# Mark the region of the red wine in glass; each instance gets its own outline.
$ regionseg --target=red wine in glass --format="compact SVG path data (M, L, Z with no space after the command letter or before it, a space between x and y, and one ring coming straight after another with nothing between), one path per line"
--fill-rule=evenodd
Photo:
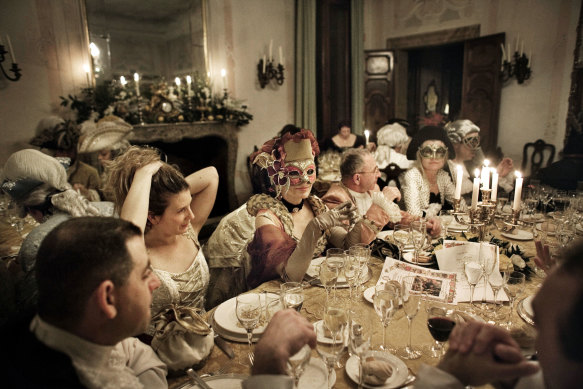
M452 320L446 317L429 317L428 320L428 328L432 336L436 341L440 342L444 342L448 340L450 334L454 327L456 323Z

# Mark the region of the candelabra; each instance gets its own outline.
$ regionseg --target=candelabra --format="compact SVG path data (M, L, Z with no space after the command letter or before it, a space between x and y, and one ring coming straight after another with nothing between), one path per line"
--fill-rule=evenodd
M4 46L0 44L0 69L5 77L9 80L14 82L19 80L21 76L21 70L18 66L16 62L12 62L11 68L7 70L11 72L15 75L13 77L9 76L7 72L4 68L2 64L6 61L6 55L8 52L6 51Z
M472 230L476 230L478 233L478 237L479 241L484 241L487 227L493 222L495 216L496 204L491 199L491 189L481 189L482 197L482 202L480 202L474 207L470 208L467 212L462 212L459 199L454 200L454 216L456 221L461 224L469 226Z
M510 78L515 77L518 83L521 84L526 80L529 79L531 74L530 61L524 53L520 54L516 51L513 56L512 61L504 60L501 68L500 76L503 82L507 82Z
M258 78L261 88L265 88L265 87L271 80L275 80L278 85L282 85L284 81L284 66L280 63L275 66L273 60L267 59L266 60L260 59L257 68Z

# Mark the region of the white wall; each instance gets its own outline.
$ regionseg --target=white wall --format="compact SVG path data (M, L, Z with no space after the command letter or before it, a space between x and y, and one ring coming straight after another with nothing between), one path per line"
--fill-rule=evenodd
M253 114L254 118L249 125L241 127L239 135L239 150L236 170L235 189L240 202L245 202L251 193L251 189L247 167L247 157L253 150L254 145L260 146L274 135L285 125L294 121L294 30L295 0L211 0L209 4L209 47L212 72L216 80L221 68L226 68L228 88L237 98L244 99L249 111ZM267 53L271 38L273 41L273 56L279 60L278 48L281 44L284 53L285 79L283 86L268 85L262 90L257 80L257 62Z
M565 132L571 73L579 12L581 4L580 0L469 0L452 2L444 1L439 3L444 7L428 7L435 2L415 2L408 0L365 0L365 50L386 48L386 38L396 37L480 24L482 36L505 32L507 42L514 46L515 38L519 35L525 42L525 50L527 54L533 53L531 78L520 86L514 79L502 88L498 143L504 153L514 159L516 165L520 165L522 158L522 149L525 143L541 138L553 144L561 151Z

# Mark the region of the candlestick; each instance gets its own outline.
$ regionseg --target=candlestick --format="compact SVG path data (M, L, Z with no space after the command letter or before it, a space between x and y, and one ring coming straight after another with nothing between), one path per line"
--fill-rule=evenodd
M14 54L13 49L9 35L6 35L8 47L9 49L10 55L12 59L12 63L16 63L17 61Z
M461 197L461 192L463 176L463 171L462 166L458 164L456 167L457 174L456 177L456 185L454 198L458 201Z
M484 165L481 172L481 175L482 189L489 189L489 183L490 173L489 164L489 160L485 159L484 161Z
M521 202L521 198L523 179L520 172L516 171L515 174L517 178L516 179L515 190L514 201L513 210L516 211L520 211Z
M283 59L282 48L283 47L279 46L279 63L282 64L283 64Z
M476 169L474 173L475 173L475 177L473 181L473 185L472 198L471 208L475 210L477 207L479 192L480 179L479 177L480 173L479 169Z
M491 196L492 202L496 203L497 195L498 184L499 174L495 171L493 172L492 181L492 192Z
M136 94L139 98L140 94L139 83L140 78L138 72L134 73L134 78L135 84Z
M519 46L519 35L518 33L515 41L515 52L518 52Z
M272 50L273 43L273 39L270 40L269 51L269 60L272 61L273 61Z
M366 139L365 148L368 146L369 140L369 134L370 134L368 129L365 129L364 134Z

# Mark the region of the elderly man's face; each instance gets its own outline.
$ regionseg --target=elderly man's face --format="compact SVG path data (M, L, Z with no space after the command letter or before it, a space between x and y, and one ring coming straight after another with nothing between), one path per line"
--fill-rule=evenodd
M536 347L538 354L538 358L542 367L547 388L573 388L580 387L583 377L583 364L570 360L564 355L559 338L559 325L562 320L566 320L566 316L575 300L580 288L580 281L575 277L559 270L549 275L533 301L533 307L536 325L538 332L536 342Z
M380 176L380 172L378 168L375 160L372 155L368 155L364 157L364 163L359 174L360 179L359 186L361 193L372 190L374 189L377 182L377 180Z

